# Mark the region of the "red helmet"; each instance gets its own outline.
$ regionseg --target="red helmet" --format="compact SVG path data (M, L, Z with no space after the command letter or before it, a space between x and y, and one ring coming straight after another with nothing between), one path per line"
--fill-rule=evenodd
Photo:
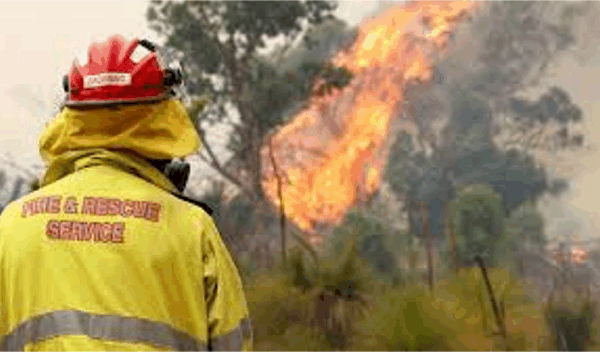
M124 103L131 103L163 100L170 97L172 92L172 87L182 82L182 75L179 69L169 69L163 66L156 49L155 45L146 40L134 40L130 42L119 36L113 36L107 42L99 44L95 43L91 45L88 51L88 63L84 66L80 66L78 62L74 62L69 74L63 78L63 87L67 93L66 106L88 105L104 105ZM139 45L150 51L147 55L137 62L132 61L131 55Z

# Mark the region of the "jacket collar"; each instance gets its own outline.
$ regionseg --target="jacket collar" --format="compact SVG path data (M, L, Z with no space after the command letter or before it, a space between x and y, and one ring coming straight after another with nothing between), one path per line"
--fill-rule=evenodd
M90 149L65 152L50 163L40 183L42 187L48 185L76 172L85 168L96 166L109 166L141 178L169 192L177 195L180 193L168 178L156 168L144 159L125 152L102 149Z

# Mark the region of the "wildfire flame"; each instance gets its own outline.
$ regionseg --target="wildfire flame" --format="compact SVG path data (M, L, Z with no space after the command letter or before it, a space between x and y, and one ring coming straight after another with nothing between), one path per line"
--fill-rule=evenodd
M569 261L574 264L578 266L584 264L589 254L589 253L584 250L580 248L573 248L570 253L564 253L558 249L553 252L553 257L556 262L560 264L564 264L564 263Z
M344 89L318 94L319 86L316 87L308 108L297 114L288 125L282 128L263 149L263 168L265 194L272 203L279 205L278 184L269 153L271 142L276 166L283 181L283 194L286 216L309 234L316 234L319 224L333 224L339 222L347 211L361 199L378 189L382 181L382 173L387 157L386 144L391 124L401 114L405 89L411 84L427 82L431 78L435 58L447 50L451 33L462 19L477 9L478 3L466 1L449 2L412 2L391 8L381 15L360 25L358 37L350 49L339 53L332 61L338 67L344 66L354 74L353 80ZM416 125L406 118L401 127L412 133L416 132Z

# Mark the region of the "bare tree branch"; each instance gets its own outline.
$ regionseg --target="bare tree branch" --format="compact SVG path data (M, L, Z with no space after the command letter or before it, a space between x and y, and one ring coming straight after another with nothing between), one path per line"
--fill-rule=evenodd
M229 181L237 186L245 193L253 199L255 198L252 192L245 187L241 181L234 177L224 169L212 149L210 145L207 141L204 135L204 130L199 127L199 134L204 147L207 152L209 156L210 160L206 160L200 152L196 153L204 160L207 161L209 165L213 168Z

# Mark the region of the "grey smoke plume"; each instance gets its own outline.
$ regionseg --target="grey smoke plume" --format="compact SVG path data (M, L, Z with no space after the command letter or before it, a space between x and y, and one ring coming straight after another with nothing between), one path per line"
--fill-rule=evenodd
M598 55L598 47L600 39L594 34L600 32L600 22L593 20L600 15L600 4L592 2L585 17L577 24L577 45L557 63L547 79L547 84L558 84L564 87L571 95L573 99L584 111L583 133L586 138L586 149L575 151L566 151L557 155L556 165L549 165L557 174L571 179L569 191L556 199L550 199L539 205L546 218L548 235L567 238L574 236L574 241L583 241L587 239L600 239L600 213L598 209L600 170L600 161L597 157L600 138L600 124L595 121L600 108L598 100L600 89L600 55Z

